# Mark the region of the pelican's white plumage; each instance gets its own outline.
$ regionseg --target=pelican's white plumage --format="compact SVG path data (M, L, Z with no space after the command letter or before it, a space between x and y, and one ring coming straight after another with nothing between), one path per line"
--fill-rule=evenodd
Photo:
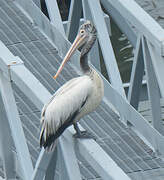
M42 116L41 122L46 128L47 126L47 132L48 133L44 134L44 138L49 135L56 132L56 130L60 128L59 127L63 125L68 118L69 117L77 111L80 110L83 104L92 91L93 86L91 80L88 76L85 76L81 77L75 78L69 81L60 88L58 90L53 96L49 102L43 107L41 118Z
M73 79L69 81L60 88L53 96L50 100L43 108L41 115L41 124L42 126L40 136L40 146L42 146L48 150L52 150L55 147L57 138L60 136L67 127L73 124L77 133L78 137L82 137L82 134L78 128L77 123L80 119L80 118L96 109L96 107L100 104L104 91L103 82L101 78L97 72L93 69L89 67L88 62L87 55L89 51L94 43L96 38L96 29L89 21L81 26L80 31L70 49L66 55L57 72L55 78L58 76L65 64L70 58L73 53L78 47L82 47L80 60L80 64L83 71L84 75Z

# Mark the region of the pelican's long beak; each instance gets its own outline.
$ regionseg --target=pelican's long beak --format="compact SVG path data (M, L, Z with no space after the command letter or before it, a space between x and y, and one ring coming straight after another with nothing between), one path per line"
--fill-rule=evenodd
M80 34L78 34L72 45L66 55L59 68L56 74L53 78L56 79L62 70L65 64L71 57L77 48L79 48L79 47L82 43L85 38L85 36L81 37Z

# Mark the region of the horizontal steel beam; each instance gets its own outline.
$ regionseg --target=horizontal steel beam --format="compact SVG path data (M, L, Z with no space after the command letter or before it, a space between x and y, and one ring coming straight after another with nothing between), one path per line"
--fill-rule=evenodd
M124 18L125 19L130 22L130 24L136 28L139 32L147 38L147 40L153 44L160 54L160 55L164 55L164 29L147 13L133 0L101 0L102 4L106 7L107 7L110 5L111 5L116 9L119 11L119 12Z

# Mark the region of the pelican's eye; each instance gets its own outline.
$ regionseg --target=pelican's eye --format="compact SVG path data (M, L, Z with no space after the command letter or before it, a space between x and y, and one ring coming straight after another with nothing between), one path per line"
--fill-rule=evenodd
M83 35L84 35L85 31L86 30L80 30L80 34Z

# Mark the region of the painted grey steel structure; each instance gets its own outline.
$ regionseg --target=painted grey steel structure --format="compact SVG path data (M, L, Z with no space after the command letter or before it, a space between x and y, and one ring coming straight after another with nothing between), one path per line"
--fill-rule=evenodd
M48 180L55 179L76 179L136 180L143 179L162 180L164 176L164 162L162 159L164 155L164 139L161 124L160 99L164 95L162 69L164 65L163 56L163 40L164 30L133 1L125 0L84 0L79 3L79 7L76 1L72 1L70 14L65 34L57 5L52 0L47 2L51 22L45 17L37 6L30 0L0 0L0 7L0 76L1 110L2 116L0 117L1 129L0 147L1 149L0 174L3 178L10 179L37 180L44 179ZM105 96L101 105L95 112L85 117L81 122L82 127L90 131L95 135L97 140L76 140L71 136L74 132L71 126L60 138L57 149L54 153L48 154L39 148L38 142L40 110L58 87L71 78L80 74L78 61L79 55L77 51L72 58L72 62L66 66L61 76L55 81L52 76L56 71L63 57L70 46L66 36L74 38L70 36L73 30L71 26L74 26L77 32L80 18L74 19L78 11L72 7L78 7L84 11L84 18L92 20L98 31L98 39L103 55L107 70L109 74L111 84L103 78L105 87ZM104 18L104 14L101 9L100 2L113 18L130 40L135 48L135 54L128 98L125 95L119 72L110 41L108 32ZM139 91L142 84L143 72L145 68L149 97L152 108L152 114L153 123L151 124L137 111L139 100ZM70 19L75 23L69 24ZM98 51L98 45L94 50ZM139 17L135 13L139 12ZM96 68L100 63L96 63ZM57 20L53 19L57 16Z

